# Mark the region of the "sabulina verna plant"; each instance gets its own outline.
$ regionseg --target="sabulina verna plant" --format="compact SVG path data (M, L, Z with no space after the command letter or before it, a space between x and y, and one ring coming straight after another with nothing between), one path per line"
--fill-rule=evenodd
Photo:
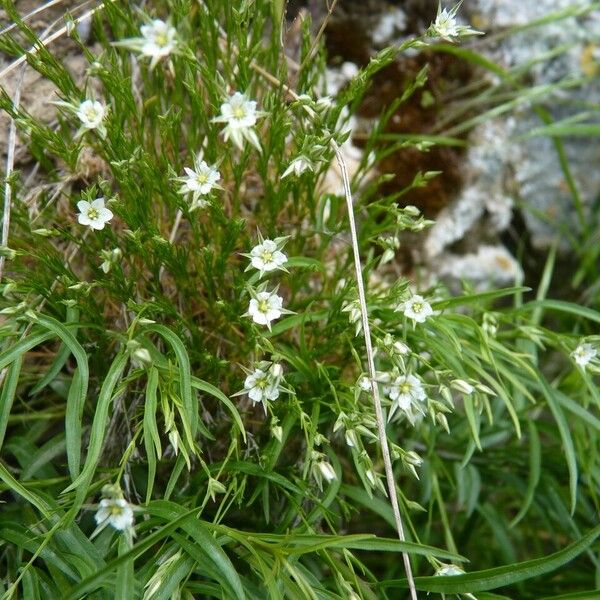
M310 2L309 11L279 0L148 0L143 3L114 1L74 4L64 19L65 2L44 2L32 14L16 2L4 2L0 35L0 152L2 156L0 250L0 588L6 599L308 598L426 598L427 594L524 598L596 597L597 494L600 361L596 180L586 164L598 121L593 54L600 35L593 2L555 11L547 0L530 4L445 2L428 15L409 1L379 13L375 2L367 24L357 2ZM550 186L553 203L566 202L543 227L561 246L540 251L528 236ZM512 257L502 227L517 222L525 253ZM489 43L472 28L487 22L494 31ZM425 17L434 21L426 34L412 34Z

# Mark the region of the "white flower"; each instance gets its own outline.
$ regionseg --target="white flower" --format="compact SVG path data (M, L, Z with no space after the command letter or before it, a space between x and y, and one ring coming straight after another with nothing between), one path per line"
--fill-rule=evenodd
M414 295L413 297L404 303L403 307L404 315L416 322L423 323L427 317L433 314L433 311L430 304L420 295Z
M444 40L451 42L456 38L472 35L481 35L483 32L475 30L468 26L460 25L457 23L456 16L462 0L450 10L445 9L441 10L441 2L438 6L438 9L435 21L431 25L427 33L431 36L438 37Z
M105 203L104 198L98 198L90 202L82 200L77 203L77 206L80 212L78 216L78 222L83 225L86 225L95 230L100 230L104 229L106 223L112 219L113 215L112 211L105 207Z
M100 501L99 507L96 513L95 518L97 525L102 527L109 525L120 531L124 531L132 527L134 523L134 519L133 510L126 500L122 499L104 499Z
M174 49L176 45L176 29L159 19L155 19L148 25L142 25L140 30L143 40L140 50L142 55L152 58L151 69L155 66L161 58L168 56Z
M574 351L570 355L579 366L584 367L594 359L598 355L597 351L591 344L587 343L580 343Z
M282 269L282 265L287 262L287 256L279 250L279 247L275 240L266 239L252 249L249 256L251 259L251 266L259 270L262 277L265 272L269 272L278 269Z
M279 380L268 370L263 370L258 368L246 377L244 384L244 390L247 394L254 404L259 403L276 400L279 396L280 392L279 387Z
M337 479L337 477L335 470L331 465L324 453L313 450L311 454L311 472L320 489L322 489L323 481L324 479L328 484Z
M136 38L131 38L112 43L116 46L126 47L141 54L142 56L151 58L150 68L153 69L161 59L166 57L176 50L177 42L176 37L177 33L175 28L159 19L155 19L149 23L141 26L140 31L142 37Z
M423 408L421 405L426 399L426 394L420 380L413 375L400 375L393 380L385 390L388 396L392 401L389 417L390 420L399 407L405 413L410 422L414 425L417 417L415 410L419 413L423 414Z
M293 173L296 177L300 175L307 170L313 171L313 166L310 160L303 156L299 156L293 160L286 169L281 176L281 180L282 179Z
M250 300L247 315L252 317L253 321L260 325L266 325L270 331L272 321L277 319L285 312L283 308L283 299L275 292L262 291L257 293L255 297Z
M182 194L192 194L192 202L191 209L202 208L209 203L201 197L208 195L214 189L219 189L220 187L217 182L220 180L220 172L213 166L208 165L204 160L195 159L194 164L194 170L187 167L183 168L187 176L176 179L184 184L178 192Z
M359 388L363 391L367 392L371 392L372 390L372 385L371 381L369 377L365 375L364 375L359 378L359 379L357 383Z
M261 402L266 413L267 409L266 406L268 401L273 401L277 399L283 389L281 385L283 377L283 370L281 365L267 361L262 361L256 365L252 371L245 369L247 376L244 382L244 388L232 396L248 395L254 405ZM273 417L271 430L274 436L281 441L283 429L279 427L276 417Z
M257 112L256 110L257 102L249 100L241 92L236 92L225 102L221 106L221 113L223 121L227 123L230 128L237 129L252 127L257 123Z
M95 129L101 127L103 119L105 118L107 111L106 107L98 101L92 100L84 100L79 106L76 112L77 117L79 118L84 129Z
M265 115L256 109L257 101L248 100L244 94L236 92L225 101L221 106L221 115L212 119L212 122L225 123L224 135L225 141L231 139L241 149L243 150L244 140L248 141L260 151L261 147L257 135L253 128L258 118Z

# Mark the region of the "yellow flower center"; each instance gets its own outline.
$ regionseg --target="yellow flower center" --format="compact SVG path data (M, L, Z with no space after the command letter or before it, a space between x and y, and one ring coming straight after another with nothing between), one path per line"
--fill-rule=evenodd
M273 258L273 253L267 250L265 250L261 253L260 257L264 263L267 263L272 262Z
M98 209L91 207L88 211L88 218L94 220L99 218L99 213Z
M401 393L404 394L409 394L411 390L411 386L409 383L405 382L406 383L401 384L399 388Z
M162 48L168 45L169 39L168 41L168 36L163 32L159 33L155 36L155 41L158 46Z
M197 181L199 184L203 184L207 183L208 179L208 176L204 173L199 173L201 174L197 174Z
M113 504L110 508L110 512L111 516L119 516L123 513L123 509L120 505Z
M235 118L240 119L244 118L246 116L246 112L243 106L238 106L233 109L233 114Z
M92 107L89 107L86 111L86 116L89 121L93 121L97 119L98 115L97 111Z
M414 302L416 303L413 303L412 308L413 312L418 313L419 313L422 311L423 307L422 303L418 302Z
M258 308L260 312L264 313L268 312L269 307L268 302L267 300L260 300L258 303Z

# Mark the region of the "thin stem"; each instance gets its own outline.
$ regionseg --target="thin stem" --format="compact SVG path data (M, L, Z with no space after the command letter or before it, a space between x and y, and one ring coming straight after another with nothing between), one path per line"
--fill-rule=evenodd
M1 246L7 246L10 228L10 222L12 203L12 187L10 182L10 178L14 167L14 162L16 143L16 120L11 116L8 142L8 146L6 168L6 177L4 195L4 202L2 223ZM20 72L13 98L13 113L19 109L21 90L23 83L26 65L23 65ZM2 280L6 256L0 256L0 283Z
M27 58L38 53L39 47L35 46L30 48L30 50L11 63L4 69L0 73L0 81L2 79L20 65L26 62ZM42 46L46 47L69 31L72 25L70 24L58 30L47 38L39 40L41 45ZM78 18L72 20L72 24L76 25L89 18L94 14L104 8L106 2L114 2L114 0L106 0L102 4L86 12Z
M371 337L362 272L362 268L355 222L353 201L347 169L343 156L336 142L332 139L330 143L335 153L341 174L347 206L354 260L355 270L367 358L368 367L376 415L378 433L384 464L387 484L399 539L405 542L405 537L402 519L400 512L392 464L386 432L382 406L376 379L374 356ZM412 600L417 600L417 595L409 555L403 551L402 555Z
M354 258L355 269L366 349L369 374L371 382L380 445L383 458L387 484L399 540L406 541L402 519L400 512L390 453L385 428L385 423L379 391L376 381L374 358L362 273L362 268L354 215L354 210L350 182L345 161L337 143L331 137L330 144L336 156L342 178L347 205ZM253 61L250 66L260 75L273 85L281 88L295 100L300 100L296 92ZM407 553L402 553L404 565L410 591L411 600L417 600L417 594L411 567L410 558ZM310 116L314 117L314 112L310 107L304 106Z

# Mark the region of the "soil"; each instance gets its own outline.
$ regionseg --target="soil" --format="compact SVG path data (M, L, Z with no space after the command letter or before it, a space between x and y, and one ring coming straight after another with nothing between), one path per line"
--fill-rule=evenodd
M446 95L472 81L476 74L471 65L451 55L431 52L423 52L416 55L403 54L376 75L357 113L360 118L373 119L380 117L387 107L401 95L423 67L428 66L428 78L426 84L403 103L387 123L384 132L390 134L432 134L441 111L447 107ZM348 61L361 66L365 66L376 50L372 41L372 31L382 16L395 6L401 6L407 17L404 34L421 33L435 17L438 2L422 1L390 2L383 0L367 0L363 2L354 1L339 3L325 31L325 42L330 63L334 65ZM442 172L425 187L411 190L400 198L400 205L415 205L428 217L433 218L456 197L463 184L464 170L460 167L464 160L464 149L440 145L423 152L413 147L400 149L383 159L378 166L382 172L394 174L394 178L382 186L381 192L386 195L396 194L409 186L417 172L436 171ZM359 147L365 143L356 137L353 142Z
M35 118L49 124L56 118L56 109L50 102L58 99L55 86L32 68L19 66L9 71L0 81L0 85L10 98L14 98L19 82L23 78L20 88L20 106ZM39 35L49 31L55 31L64 26L64 15L70 10L74 16L79 15L90 6L82 7L82 0L65 0L40 12L26 20L27 25ZM51 50L58 57L68 70L76 82L83 86L87 64L78 47L68 36L64 35L52 43ZM4 165L6 158L10 120L5 111L0 111L0 163ZM25 142L17 136L17 142L15 150L15 166L22 166L31 162ZM15 3L19 14L24 17L41 6L39 0L24 0ZM0 73L18 58L0 52ZM28 44L16 28L4 35L13 36L23 47L30 48ZM0 30L12 21L4 10L0 10Z

